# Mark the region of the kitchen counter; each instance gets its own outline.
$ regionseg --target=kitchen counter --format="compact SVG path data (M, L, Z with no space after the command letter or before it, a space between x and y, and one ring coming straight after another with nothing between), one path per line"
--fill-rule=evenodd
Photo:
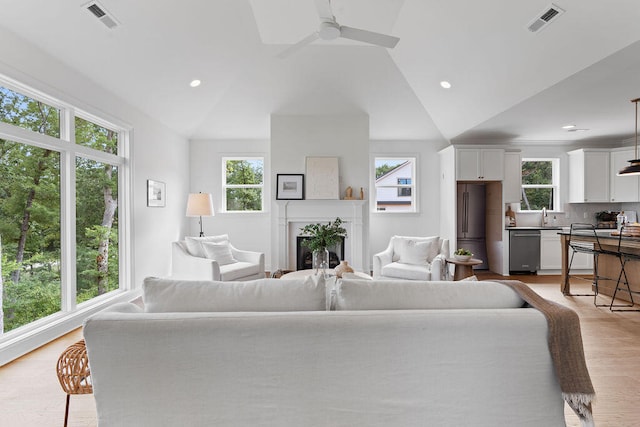
M563 226L524 226L516 226L514 227L505 227L506 230L515 230L513 231L522 230L563 230Z

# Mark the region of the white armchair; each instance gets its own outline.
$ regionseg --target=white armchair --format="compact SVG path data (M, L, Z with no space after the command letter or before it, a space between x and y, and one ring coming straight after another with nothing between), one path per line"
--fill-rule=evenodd
M445 259L449 256L449 240L436 236L426 237L392 236L388 246L385 250L373 256L373 279L380 279L433 280L435 281L447 280L448 276Z
M228 240L228 235L201 237L186 237L184 241L172 242L172 272L171 277L179 279L194 280L235 281L244 281L265 278L264 253L236 249Z

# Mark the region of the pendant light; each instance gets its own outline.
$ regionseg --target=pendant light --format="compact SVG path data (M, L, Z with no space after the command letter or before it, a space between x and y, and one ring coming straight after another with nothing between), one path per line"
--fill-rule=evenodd
M640 158L638 158L638 102L640 101L640 98L635 99L630 101L635 103L635 151L634 160L629 160L630 165L624 168L617 173L618 176L633 176L640 175Z

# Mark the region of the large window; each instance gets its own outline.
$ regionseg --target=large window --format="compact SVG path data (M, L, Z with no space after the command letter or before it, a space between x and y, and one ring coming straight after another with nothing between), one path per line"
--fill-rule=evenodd
M256 157L242 157L230 158L226 157L222 159L223 167L223 209L228 212L240 212L263 211L264 201L264 159Z
M416 162L415 158L395 158L387 157L385 158L375 158L374 162L375 168L375 198L376 210L380 212L416 212L415 191L415 166Z
M0 274L0 341L6 333L18 334L36 322L43 323L50 314L74 312L79 304L119 289L121 261L119 243L122 229L117 217L122 204L120 187L125 161L118 153L126 134L124 130L16 84L3 86L0 78L0 236L1 269ZM33 130L32 136L26 135L22 129Z
M558 210L559 200L559 160L556 158L545 159L537 158L526 158L522 160L522 195L521 210L526 211L538 211L544 208L551 210Z

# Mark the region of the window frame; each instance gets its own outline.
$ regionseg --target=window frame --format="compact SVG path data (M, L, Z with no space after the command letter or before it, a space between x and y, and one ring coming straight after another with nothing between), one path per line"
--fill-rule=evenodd
M371 211L372 213L389 214L415 214L419 212L418 203L418 188L417 184L418 180L418 156L414 154L403 155L397 153L390 155L376 153L372 155L372 176ZM396 185L378 185L376 175L376 165L379 160L402 161L411 161L411 177L402 176L397 178ZM398 197L410 197L410 209L404 210L378 210L378 188L387 188L398 189L395 193ZM411 184L401 184L397 183L401 179L411 180ZM405 189L409 189L410 196L400 195L400 192Z
M255 155L240 155L236 156L230 155L221 156L221 206L220 211L224 213L243 214L248 214L265 213L265 197L266 165L266 160L265 156ZM262 184L227 184L226 180L227 178L226 171L227 161L249 161L252 160L258 160L262 162ZM242 189L243 188L257 188L261 189L261 210L227 210L227 189L232 189L234 188Z
M56 152L60 154L60 255L61 309L57 312L0 334L0 363L14 359L34 347L41 345L81 324L86 317L102 309L110 303L127 300L127 294L132 288L131 245L131 190L130 139L131 127L116 120L104 118L48 95L8 77L0 74L0 86L59 109L59 137L50 136L0 121L0 138ZM76 157L82 157L116 166L118 170L118 230L119 288L80 303L76 303L76 192L76 178L75 173ZM117 156L75 143L75 116L117 132L118 138Z
M525 162L551 162L552 176L552 184L521 184L521 199L524 200L523 196L525 189L533 189L540 188L538 189L552 188L553 202L554 208L548 211L551 212L559 212L560 200L560 159L557 157L522 157L521 162L520 172L522 176L522 167ZM523 212L541 212L541 209L525 209L525 204L521 201L519 210Z

